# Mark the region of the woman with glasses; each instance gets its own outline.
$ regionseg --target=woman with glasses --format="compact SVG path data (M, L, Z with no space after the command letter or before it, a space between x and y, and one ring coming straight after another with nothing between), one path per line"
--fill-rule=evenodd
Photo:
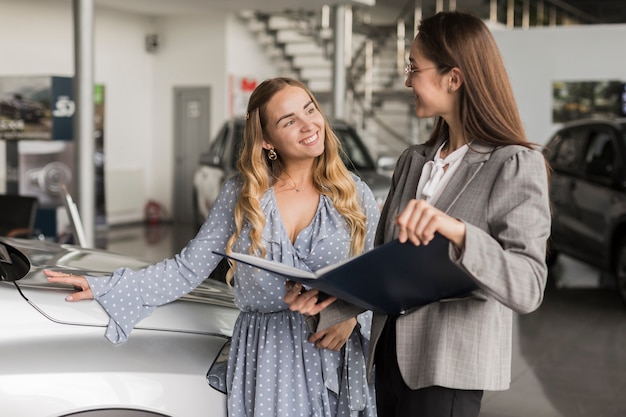
M546 244L550 230L550 213L548 197L548 171L542 154L526 139L511 87L497 46L487 26L478 17L458 12L443 12L422 21L411 47L405 85L412 89L416 115L420 117L436 117L436 123L427 143L409 147L400 157L394 173L391 189L381 214L376 240L377 245L396 239L416 245L428 245L437 233L449 239L449 259L472 277L479 289L461 298L432 303L397 316L373 315L370 364L374 363L378 414L382 417L475 417L479 415L483 390L506 390L510 385L513 314L531 312L541 305L547 277ZM298 296L296 286L285 296L292 309L314 315L322 308L309 300L315 291Z
M212 251L250 253L308 271L316 270L372 248L379 214L375 198L366 184L347 170L340 157L341 145L311 92L300 82L285 77L263 81L250 96L245 119L244 145L238 165L239 174L226 182L197 236L174 258L138 271L120 269L108 277L77 277L46 270L50 281L67 283L83 289L69 297L69 301L95 298L111 317L105 336L115 344L126 341L133 327L157 307L190 292L205 279L223 258ZM229 271L228 279L234 284L235 303L241 311L233 331L226 378L229 417L294 416L336 417L345 416L376 417L373 386L366 381L366 359L372 313L355 314L318 329L317 321L324 323L327 315L337 315L342 303L334 303L315 319L290 310L284 300L286 279L240 263ZM317 344L307 341L311 330L317 332ZM326 306L334 300L330 298L319 304Z

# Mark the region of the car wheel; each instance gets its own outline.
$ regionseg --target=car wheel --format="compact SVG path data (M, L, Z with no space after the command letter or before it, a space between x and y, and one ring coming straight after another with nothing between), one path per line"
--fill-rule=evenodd
M131 409L123 409L105 409L79 412L68 414L63 415L62 417L169 417L164 414L146 411Z
M626 304L626 238L622 238L620 242L616 253L615 274L616 284L618 292L623 302Z

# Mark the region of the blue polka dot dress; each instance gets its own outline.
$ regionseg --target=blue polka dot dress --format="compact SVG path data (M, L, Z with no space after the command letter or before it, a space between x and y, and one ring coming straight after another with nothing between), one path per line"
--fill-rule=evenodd
M282 416L299 417L376 416L373 386L366 383L366 362L372 313L366 312L357 317L358 323L345 346L339 352L316 348L308 339L310 332L302 314L290 311L284 302L285 278L238 263L234 278L235 303L241 311L234 328L227 373L228 405L229 417L263 417ZM135 324L160 305L170 302L192 290L203 281L222 259L211 251L224 251L228 240L235 230L233 215L240 188L238 178L232 178L226 182L207 219L195 238L175 257L138 271L122 268L109 277L87 277L95 297L111 317L105 337L113 343L125 342ZM305 270L313 271L349 257L351 237L345 221L326 196L321 196L315 216L309 225L301 231L292 244L284 228L273 191L271 187L262 197L260 203L266 219L262 239L267 251L266 258ZM379 214L373 194L364 182L354 176L363 209L367 217L367 235L365 250L371 250ZM234 251L247 253L249 245L249 230L245 229L233 247Z

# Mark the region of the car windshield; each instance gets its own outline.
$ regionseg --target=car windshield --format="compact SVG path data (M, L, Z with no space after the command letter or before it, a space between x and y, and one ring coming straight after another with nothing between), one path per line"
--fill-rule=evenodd
M342 157L342 159L347 168L352 171L363 171L376 169L373 159L362 141L358 136L355 130L347 126L341 125L333 127L341 142L345 153ZM237 161L241 153L243 144L243 133L244 127L243 123L234 123L234 151L231 157L231 167L236 170L237 168Z
M238 169L237 168L237 162L241 153L243 149L243 145L244 123L234 123L234 150L232 154L231 161L231 165L234 170Z
M375 165L371 156L363 143L352 128L346 127L336 127L335 131L342 143L346 155L342 158L345 164L349 169L354 171L365 170L376 170Z

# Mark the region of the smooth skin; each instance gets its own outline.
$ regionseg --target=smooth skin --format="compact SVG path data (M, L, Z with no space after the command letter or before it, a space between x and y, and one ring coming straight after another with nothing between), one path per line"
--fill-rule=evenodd
M324 118L305 91L297 87L289 86L275 94L268 103L266 112L268 121L263 145L264 149L273 149L281 156L284 167L284 175L274 184L276 199L283 223L292 242L303 228L308 226L316 212L319 201L319 193L312 185L313 166L314 158L322 154L324 150ZM352 318L314 334L309 340L319 348L338 350L345 344L357 323L356 318ZM317 290L312 291L305 296L317 299ZM320 305L327 306L335 299L324 300ZM296 193L294 188L302 189ZM293 286L287 285L287 291Z
M69 295L64 299L69 302L94 299L93 293L85 277L83 276L78 276L70 274L46 269L43 271L49 282L68 284L81 289L79 291Z
M288 235L293 243L302 229L309 225L315 215L319 201L319 192L313 187L312 182L314 160L324 152L324 131L325 121L323 116L311 100L306 92L299 87L287 86L272 97L267 106L266 113L268 120L262 148L269 150L274 149L280 157L283 165L283 174L275 181L274 188L279 211Z
M264 149L274 149L281 157L284 169L283 175L274 182L274 189L277 203L285 229L293 243L301 230L308 226L314 216L318 206L320 194L312 185L313 165L314 159L324 152L324 118L305 91L298 87L288 86L274 95L267 105L268 125L263 145ZM310 339L317 347L333 350L340 350L348 340L357 323L356 316L317 333ZM43 271L49 281L72 285L81 290L67 296L66 301L70 302L93 299L94 296L86 277L48 270ZM325 307L335 299L330 298L319 305ZM317 293L312 291L306 297L313 297Z

